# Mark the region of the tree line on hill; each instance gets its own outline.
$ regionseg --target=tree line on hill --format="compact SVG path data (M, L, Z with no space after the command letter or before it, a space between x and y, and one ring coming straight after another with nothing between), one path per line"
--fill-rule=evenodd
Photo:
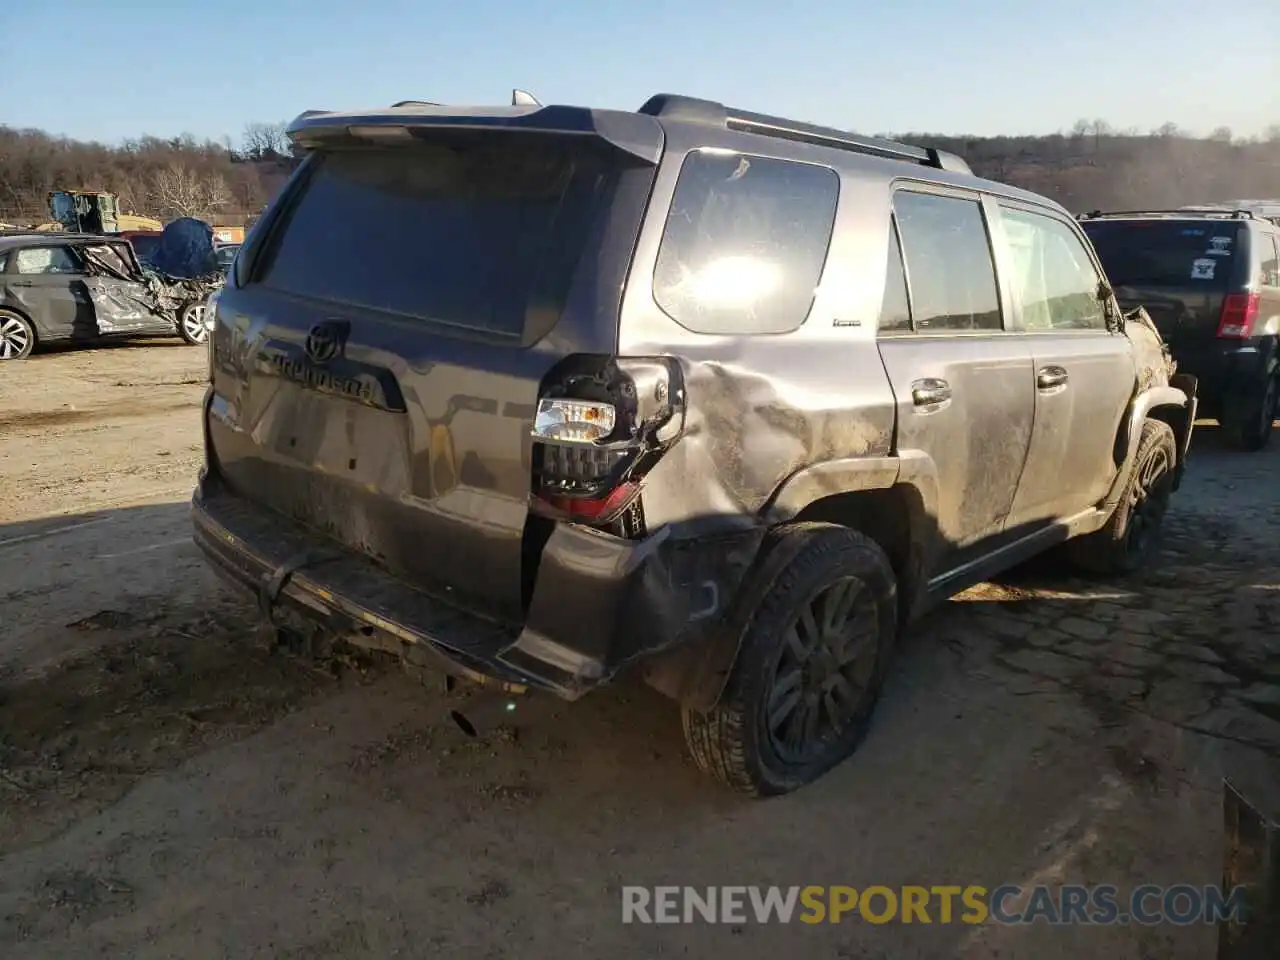
M280 187L296 160L284 132L285 124L254 123L247 126L239 143L195 140L190 134L168 139L144 136L114 145L80 141L33 129L18 129L0 124L0 221L24 226L49 220L48 193L61 189L82 189L117 194L121 211L166 220L185 215L232 223L258 213Z
M977 174L1049 196L1075 212L1102 209L1160 208L1240 199L1280 198L1280 124L1260 136L1241 140L1222 127L1207 137L1192 137L1169 123L1146 134L1111 128L1106 122L1081 120L1068 132L1037 136L984 137L922 134L897 135L898 140L945 149L966 158ZM297 160L281 123L251 123L238 141L198 141L190 134L168 139L144 136L115 145L79 141L41 131L0 125L0 222L32 224L48 219L47 194L56 189L89 189L117 193L122 211L167 220L181 215L232 223L258 212L276 192Z

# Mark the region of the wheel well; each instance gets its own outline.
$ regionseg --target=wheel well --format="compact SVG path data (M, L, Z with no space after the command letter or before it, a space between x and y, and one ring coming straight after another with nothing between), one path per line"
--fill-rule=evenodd
M899 583L900 622L905 623L914 605L913 601L922 582L929 534L923 502L918 491L908 484L899 484L889 488L833 494L812 502L796 515L793 522L822 522L838 524L858 531L871 538L885 551Z
M1185 408L1174 404L1163 404L1151 408L1147 413L1147 418L1165 423L1171 428L1174 434L1179 458L1181 458L1187 431L1190 425L1187 418Z

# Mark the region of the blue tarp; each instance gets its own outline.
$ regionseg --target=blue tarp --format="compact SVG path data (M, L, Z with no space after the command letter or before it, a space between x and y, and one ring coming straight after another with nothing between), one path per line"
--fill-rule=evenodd
M165 226L156 248L149 258L151 266L158 272L176 278L193 279L221 273L214 252L212 227L204 221L188 217L174 220Z

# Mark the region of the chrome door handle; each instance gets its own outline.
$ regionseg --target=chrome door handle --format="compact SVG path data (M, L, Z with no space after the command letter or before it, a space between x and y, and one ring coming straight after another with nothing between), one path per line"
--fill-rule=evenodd
M35 284L31 281L12 281L10 285L17 287L33 287Z
M947 381L935 378L925 378L913 382L911 386L913 403L917 406L927 406L942 403L951 399L952 395L952 388Z
M1069 379L1068 372L1063 367L1052 365L1041 368L1037 373L1037 387L1042 390L1046 390L1065 385Z

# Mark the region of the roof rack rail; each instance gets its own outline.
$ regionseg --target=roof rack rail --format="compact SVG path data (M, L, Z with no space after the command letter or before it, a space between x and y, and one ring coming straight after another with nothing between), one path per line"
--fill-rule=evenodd
M911 162L949 172L972 175L973 171L961 157L938 149L920 147L885 139L864 136L840 130L727 107L719 102L672 94L656 94L640 107L638 112L658 118L704 123L722 128L873 155L883 158Z
M442 104L423 100L403 100L392 104L392 109L408 106L442 106Z
M1077 219L1082 221L1115 217L1156 217L1185 218L1214 217L1226 219L1260 219L1257 215L1249 210L1206 207L1186 207L1178 209L1105 211L1096 210L1078 215Z

